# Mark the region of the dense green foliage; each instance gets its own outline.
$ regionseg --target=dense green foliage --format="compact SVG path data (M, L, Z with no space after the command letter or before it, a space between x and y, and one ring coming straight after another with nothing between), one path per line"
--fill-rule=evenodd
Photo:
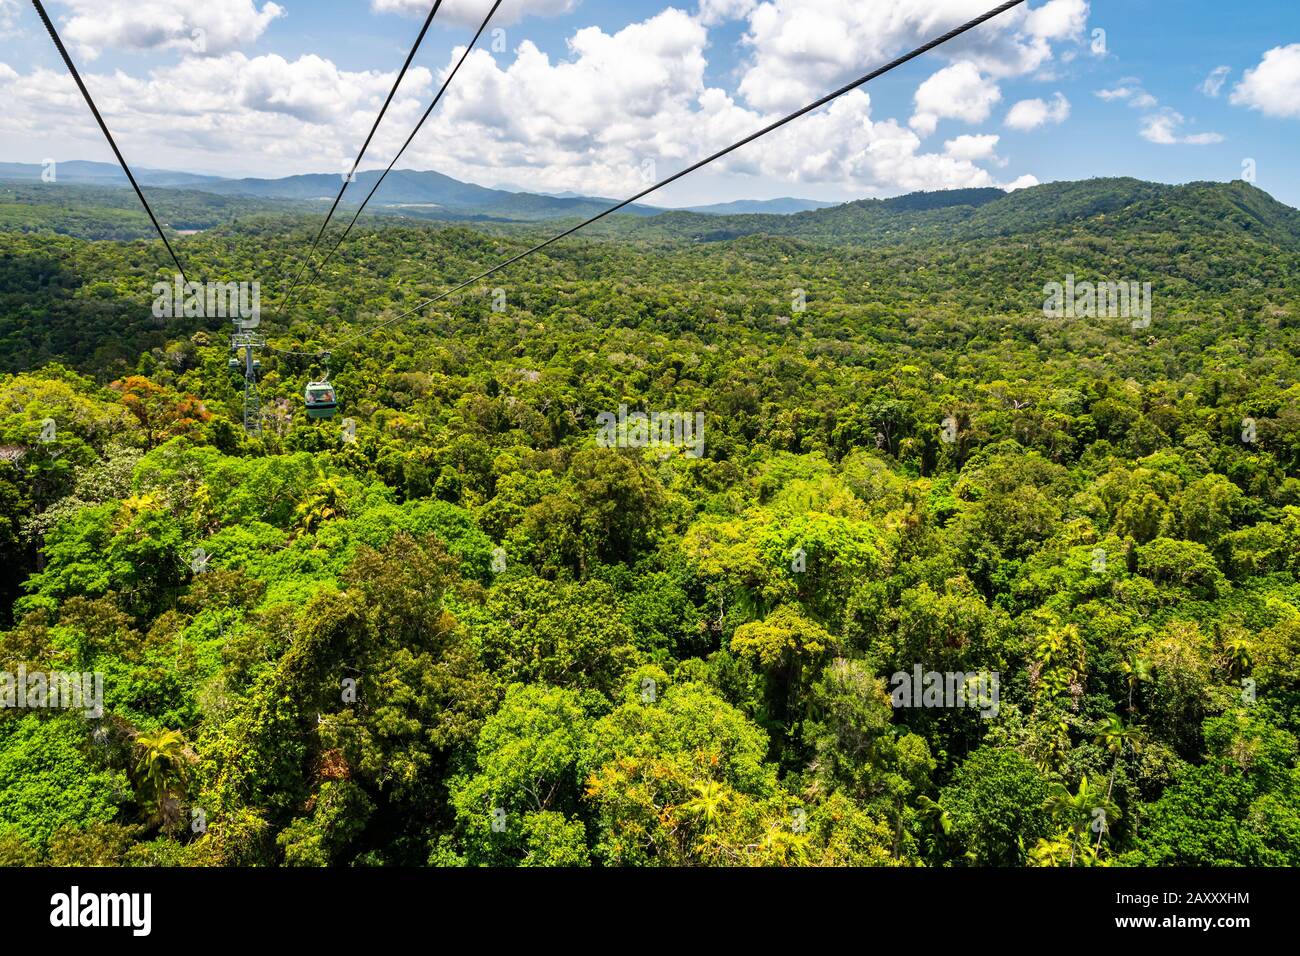
M334 352L330 368L357 440L301 409L303 383L324 369L309 357L263 352L264 433L242 431L242 379L227 370L226 327L207 319L153 320L150 287L167 276L156 244L22 230L0 233L0 596L0 668L102 672L104 715L0 710L0 862L341 865L1300 865L1300 215L1250 187L1093 181L991 196L981 191L847 206L782 218L673 216L616 221L495 277L507 305L494 312L490 287ZM262 280L265 333L278 350L322 349L519 249L534 235L518 227L395 223L357 233L291 316L271 322L273 296L311 224L290 214L233 217L179 244L197 278ZM1043 317L1043 286L1066 277L1153 283L1154 320ZM704 413L704 450L600 447L596 416L619 408ZM893 706L890 676L921 670L999 674L997 710Z

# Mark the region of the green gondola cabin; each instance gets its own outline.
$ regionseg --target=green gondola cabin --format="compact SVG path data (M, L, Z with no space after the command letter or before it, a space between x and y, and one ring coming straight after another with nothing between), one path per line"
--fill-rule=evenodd
M326 419L334 417L337 411L337 398L335 389L329 381L310 382L305 389L305 403L308 416L313 419Z

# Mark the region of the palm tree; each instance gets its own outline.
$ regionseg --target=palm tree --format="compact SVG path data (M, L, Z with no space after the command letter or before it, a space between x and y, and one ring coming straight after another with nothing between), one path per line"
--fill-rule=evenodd
M1097 852L1089 843L1075 844L1065 833L1052 838L1040 838L1037 844L1025 854L1029 865L1039 867L1056 867L1067 865L1094 866L1097 862Z
M806 864L809 858L809 841L807 836L793 832L784 822L769 827L764 835L759 848L762 852L761 859L765 865L798 866Z
M940 801L936 801L925 795L921 795L917 798L918 816L931 829L936 844L941 846L947 836L951 833L953 826L953 821L950 814Z
M1120 716L1112 713L1105 720L1095 739L1097 743L1103 747L1115 757L1111 772L1106 795L1107 801L1111 798L1116 769L1119 761L1125 752L1130 750L1135 753L1141 748L1144 738L1141 728L1135 725L1126 725Z
M332 476L318 481L306 494L295 509L295 518L298 526L305 534L313 534L323 523L343 516L346 491L338 477Z
M134 740L138 756L135 769L137 788L143 800L154 805L154 818L165 824L171 822L179 798L183 796L192 757L181 733L175 730L161 730L155 733L139 733Z
M1073 867L1077 854L1081 849L1086 856L1090 851L1083 836L1097 818L1096 811L1101 810L1101 819L1104 831L1107 821L1118 818L1119 812L1107 798L1091 786L1086 775L1081 779L1077 792L1072 795L1063 784L1058 784L1045 805L1052 817L1065 826L1064 836L1070 843L1069 867Z
M936 834L947 835L951 832L953 824L951 816L941 802L932 799L925 795L920 795L917 800L919 816L929 824Z
M1118 714L1109 714L1096 737L1096 742L1112 754L1114 758L1109 777L1105 800L1109 803L1113 793L1113 786L1118 765L1125 752L1130 750L1135 753L1142 747L1144 738L1141 728L1133 725L1126 725ZM1096 847L1099 851L1106 830L1103 826L1098 832Z
M1251 667L1252 661L1250 644L1243 636L1239 635L1228 639L1224 643L1224 651L1229 672L1234 679L1238 679Z
M1035 846L1027 854L1029 865L1043 867L1059 867L1068 860L1072 861L1073 845L1069 840L1058 838L1041 838Z
M1146 659L1134 652L1121 663L1121 672L1125 675L1128 686L1128 712L1130 716L1135 711L1133 700L1134 692L1139 683L1150 681L1153 669L1151 663Z
M692 784L692 789L696 796L680 806L683 812L703 819L705 829L709 828L720 819L723 808L730 801L730 796L720 782L710 780L702 783L698 782Z

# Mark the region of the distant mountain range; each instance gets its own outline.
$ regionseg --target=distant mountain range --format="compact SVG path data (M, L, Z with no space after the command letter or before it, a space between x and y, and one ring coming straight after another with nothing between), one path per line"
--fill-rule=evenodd
M58 181L82 185L119 186L128 187L129 183L119 166L114 164L85 161L60 161L55 166L53 172ZM172 188L193 188L206 183L221 181L219 177L144 168L134 169L138 182L144 185ZM43 164L0 163L0 180L27 182L41 181L46 171Z
M689 207L681 211L713 215L768 214L785 215L832 207L839 203L793 198L779 198L768 200L744 200L701 206Z
M616 200L567 193L551 194L495 189L464 182L434 171L393 170L367 208L374 211L437 218L481 218L530 221L591 215L608 207ZM340 174L306 174L273 179L251 178L235 179L140 167L134 171L140 186L199 191L219 196L329 203L338 192ZM825 208L836 204L795 198L747 200L690 208L690 212L713 215L756 214L789 214ZM54 170L59 183L126 188L129 184L121 169L113 164L82 161L59 162ZM0 163L0 181L40 182L45 168L40 164ZM344 198L343 205L358 205L374 186L380 174L378 170L359 172ZM632 215L651 216L661 214L665 209L634 203L623 210Z

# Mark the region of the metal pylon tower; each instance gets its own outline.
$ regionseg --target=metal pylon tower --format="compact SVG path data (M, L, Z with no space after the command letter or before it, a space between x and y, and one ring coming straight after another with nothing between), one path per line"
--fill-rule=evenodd
M265 345L265 337L241 329L232 336L231 343L232 352L236 355L242 350L243 354L244 384L244 398L243 419L246 432L250 434L261 434L261 413L257 379L261 364L260 359L255 357L255 352ZM238 368L239 361L238 357L232 357L231 362L232 367Z

